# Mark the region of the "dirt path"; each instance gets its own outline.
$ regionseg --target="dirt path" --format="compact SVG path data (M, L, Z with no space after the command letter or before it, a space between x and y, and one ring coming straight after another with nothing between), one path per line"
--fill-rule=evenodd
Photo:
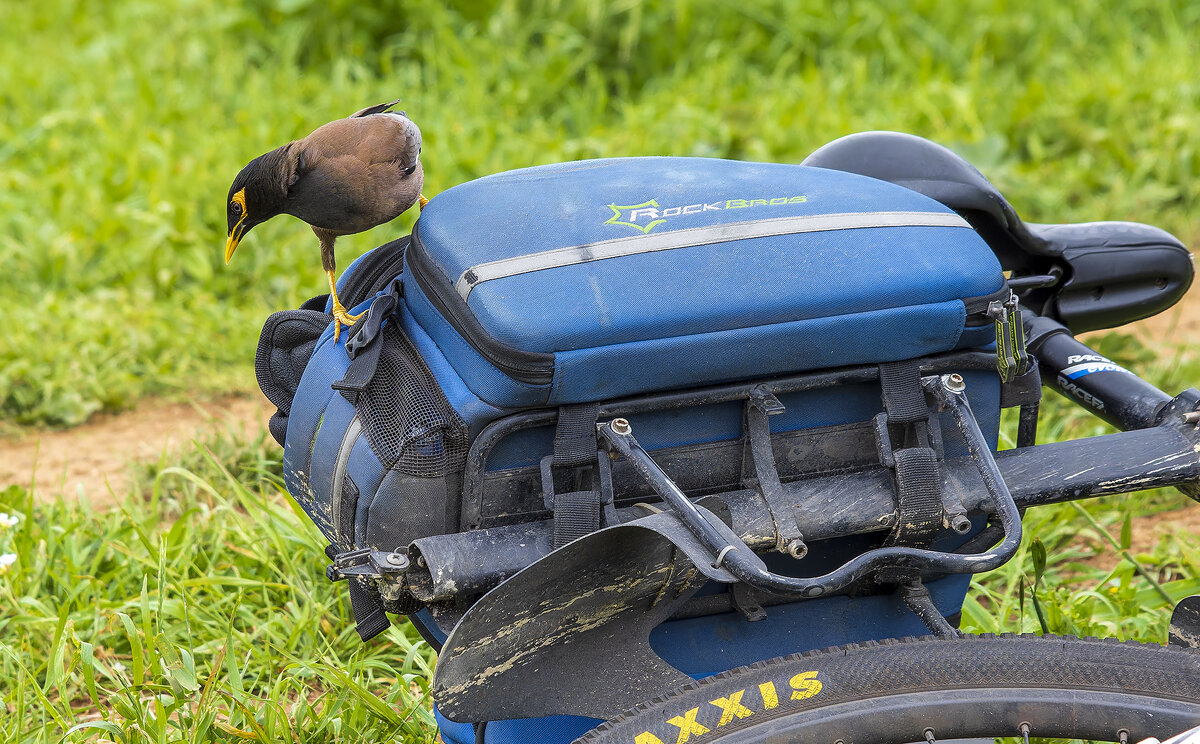
M176 452L197 438L213 432L225 430L254 435L264 428L273 408L264 398L230 397L202 403L173 403L149 399L133 411L96 416L86 424L68 430L31 432L19 439L0 439L0 488L13 484L28 485L36 481L36 493L46 499L61 494L72 496L82 493L97 507L112 502L110 491L120 494L127 485L129 463L155 461L165 452Z

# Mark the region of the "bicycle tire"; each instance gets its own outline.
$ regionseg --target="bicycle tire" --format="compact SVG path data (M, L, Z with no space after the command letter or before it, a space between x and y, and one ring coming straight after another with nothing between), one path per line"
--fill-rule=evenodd
M768 660L700 680L639 705L577 739L576 744L778 744L803 741L836 744L899 744L941 739L1021 736L1023 723L1029 736L1135 742L1151 736L1163 739L1200 724L1200 653L1182 648L1105 639L1006 634L949 638L921 637L855 644Z

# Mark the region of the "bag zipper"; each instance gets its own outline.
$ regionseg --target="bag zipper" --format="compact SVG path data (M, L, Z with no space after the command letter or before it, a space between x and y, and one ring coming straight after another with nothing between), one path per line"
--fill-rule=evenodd
M978 327L991 324L994 318L988 313L991 304L998 301L1002 303L1010 299L1012 292L1006 279L998 291L981 296L965 298L961 299L966 309L966 317L964 325L968 327Z
M487 333L466 304L448 283L444 285L431 279L434 275L427 263L428 259L415 225L411 238L411 249L408 253L408 266L419 287L438 311L467 342L490 363L516 381L532 385L549 385L553 381L554 365L554 353L526 351L499 341Z

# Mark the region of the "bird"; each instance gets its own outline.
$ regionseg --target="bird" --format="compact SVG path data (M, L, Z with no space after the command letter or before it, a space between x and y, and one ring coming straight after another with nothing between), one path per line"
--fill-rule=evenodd
M422 140L420 129L403 111L391 111L398 100L365 108L348 117L324 124L302 139L295 140L253 159L235 176L227 197L227 238L224 261L228 264L241 240L254 227L278 215L286 213L307 222L319 241L323 268L328 279L335 321L334 340L338 339L342 325L351 326L363 314L351 315L337 297L334 243L339 236L362 232L390 221L419 202L422 210L428 200L421 194L424 173L420 159Z

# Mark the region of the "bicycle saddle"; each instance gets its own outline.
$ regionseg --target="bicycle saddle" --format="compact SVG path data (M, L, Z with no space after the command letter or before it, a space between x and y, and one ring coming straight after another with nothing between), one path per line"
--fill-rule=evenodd
M1075 332L1114 327L1158 313L1174 304L1190 287L1193 271L1190 253L1178 239L1160 228L1133 222L1095 222L1072 224L1039 224L1023 222L1011 205L975 167L948 148L918 136L898 132L874 131L848 135L822 146L803 161L804 165L847 171L895 183L939 201L962 215L990 245L1004 267L1016 277L1031 275L1063 276L1052 292L1038 286L1022 294L1022 302L1063 322Z

